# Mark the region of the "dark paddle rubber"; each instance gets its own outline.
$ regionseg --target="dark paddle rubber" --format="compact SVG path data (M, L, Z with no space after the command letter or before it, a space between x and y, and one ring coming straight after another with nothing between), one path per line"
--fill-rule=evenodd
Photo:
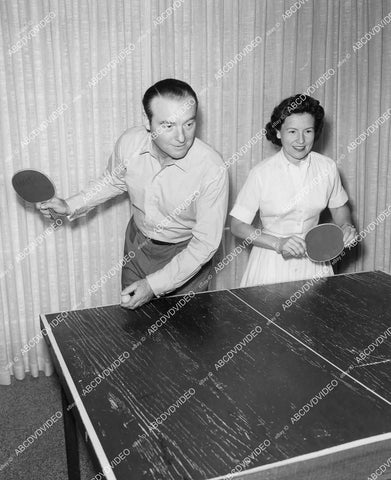
M307 254L310 259L316 262L325 261L329 261L338 256L344 250L343 234L342 230L338 225L328 223L318 225L307 232L305 238Z
M12 185L19 196L23 199L28 202L34 203L46 201L52 198L55 194L55 190L54 186L49 178L41 172L34 170L22 170L14 175L12 179Z

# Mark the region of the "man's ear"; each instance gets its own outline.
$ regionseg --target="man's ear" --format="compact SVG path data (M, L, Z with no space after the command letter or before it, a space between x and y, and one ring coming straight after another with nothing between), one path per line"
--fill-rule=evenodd
M146 113L144 109L143 110L142 116L143 122L143 124L147 130L148 131L152 130L151 129L151 127L150 122Z

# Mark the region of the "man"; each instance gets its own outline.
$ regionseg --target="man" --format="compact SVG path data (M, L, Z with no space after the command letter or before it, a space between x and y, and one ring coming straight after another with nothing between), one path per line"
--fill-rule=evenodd
M49 207L59 214L68 215L70 220L86 214L90 209L128 190L132 205L133 215L126 230L124 254L127 261L122 270L121 306L134 309L157 297L168 293L177 294L207 290L211 260L220 243L226 215L228 195L228 180L226 170L219 154L195 136L198 101L196 94L187 83L174 79L166 79L158 82L147 90L143 98L144 116L144 126L130 128L124 132L117 142L104 174L85 190L66 200L56 198L38 205L43 215L50 218Z

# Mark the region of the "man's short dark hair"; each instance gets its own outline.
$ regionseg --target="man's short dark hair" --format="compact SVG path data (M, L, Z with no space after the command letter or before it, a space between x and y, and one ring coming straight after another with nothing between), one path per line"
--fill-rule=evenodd
M198 99L196 94L189 84L180 80L170 78L159 81L150 87L148 89L145 93L142 101L144 110L150 122L152 118L152 111L150 107L152 99L157 96L166 96L176 98L184 98L190 96L194 99L196 104L196 108L198 108Z
M315 141L319 138L323 127L324 117L324 110L319 101L311 97L304 94L299 94L287 98L274 108L270 121L266 126L266 138L276 145L282 146L281 140L277 136L277 130L279 131L286 118L293 114L310 113L314 118Z

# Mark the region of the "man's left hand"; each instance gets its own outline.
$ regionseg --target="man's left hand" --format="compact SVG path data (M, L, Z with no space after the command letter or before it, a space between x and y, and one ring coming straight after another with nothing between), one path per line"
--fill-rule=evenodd
M357 234L357 232L354 226L346 223L341 226L341 228L343 232L343 238L344 246L347 247L351 246L354 242L356 238Z
M132 310L141 306L148 302L153 298L154 294L146 278L135 282L125 288L121 293L121 302L120 306Z

